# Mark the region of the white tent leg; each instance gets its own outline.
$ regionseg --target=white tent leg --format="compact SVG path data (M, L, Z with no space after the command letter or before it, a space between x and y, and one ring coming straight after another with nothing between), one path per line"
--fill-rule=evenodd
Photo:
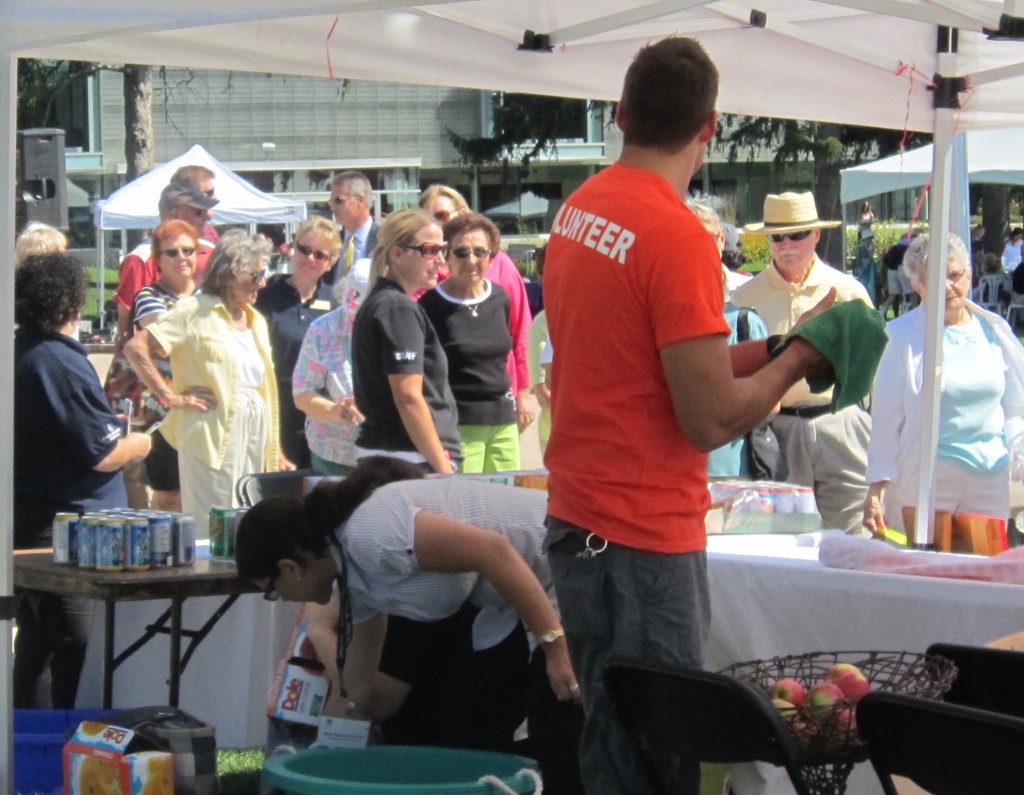
M939 405L941 395L942 357L941 344L944 326L945 278L947 270L954 148L953 144L954 110L938 107L935 112L933 181L931 193L927 291L925 299L926 333L924 353L922 403L922 423L919 452L920 475L913 542L917 547L931 548L934 543L933 513L935 464L938 441ZM955 54L944 53L939 56L940 75L954 75Z
M15 179L16 72L17 59L12 55L0 52L0 97L9 97L0 111L0 184L6 191L9 200L0 201L0 251L4 252L3 262L6 267L0 267L0 352L0 372L10 374L14 371L13 339L13 297L14 273L13 262L15 217L13 202ZM0 463L0 599L10 605L13 595L13 378L7 377L0 382ZM0 792L13 792L13 764L12 659L11 646L13 620L1 619L0 624L0 739Z

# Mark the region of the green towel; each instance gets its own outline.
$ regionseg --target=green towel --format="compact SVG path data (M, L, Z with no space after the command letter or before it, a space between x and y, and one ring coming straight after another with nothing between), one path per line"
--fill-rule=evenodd
M859 402L869 394L880 359L888 339L880 313L859 299L835 304L829 309L800 325L771 353L773 357L779 354L793 337L803 337L832 364L832 373L807 377L811 392L819 393L833 387L831 407L833 413Z

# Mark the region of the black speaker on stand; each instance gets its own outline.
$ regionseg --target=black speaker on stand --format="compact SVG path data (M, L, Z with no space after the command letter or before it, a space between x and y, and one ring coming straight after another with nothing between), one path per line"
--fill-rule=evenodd
M65 156L65 130L52 128L23 129L17 132L17 200L16 217L24 218L25 223L40 222L65 230L69 228Z

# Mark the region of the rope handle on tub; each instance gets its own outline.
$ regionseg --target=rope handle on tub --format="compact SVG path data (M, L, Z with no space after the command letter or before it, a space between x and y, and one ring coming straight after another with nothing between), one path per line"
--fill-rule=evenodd
M523 768L515 774L515 778L527 778L532 779L535 788L532 795L541 795L543 792L543 783L541 777L537 771L531 768ZM478 781L479 784L489 784L494 786L504 795L517 795L512 789L496 776L488 774L482 777Z

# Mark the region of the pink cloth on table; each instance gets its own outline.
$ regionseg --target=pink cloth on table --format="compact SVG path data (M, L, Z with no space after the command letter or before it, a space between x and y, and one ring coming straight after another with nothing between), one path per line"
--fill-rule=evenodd
M1013 549L991 557L982 557L897 549L882 541L847 537L832 537L822 540L818 559L827 567L885 573L975 580L1024 585L1024 547Z

